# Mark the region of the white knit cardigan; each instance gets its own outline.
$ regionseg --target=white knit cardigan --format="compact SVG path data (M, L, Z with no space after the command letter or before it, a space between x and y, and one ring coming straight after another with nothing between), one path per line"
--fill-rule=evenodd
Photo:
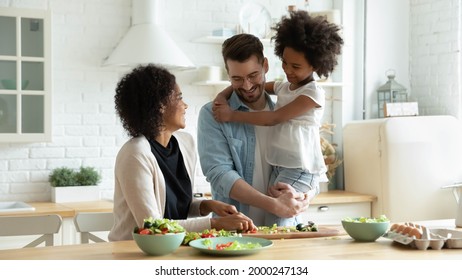
M133 138L124 144L117 155L115 166L114 213L114 225L109 234L109 240L112 241L133 239L132 234L135 226L141 227L143 224L143 219L150 217L163 219L166 201L166 187L163 175L156 159L151 150L151 147L148 141L143 135L139 137ZM185 132L176 131L174 135L178 141L191 182L194 187L194 175L197 159L197 155L193 139L191 135ZM188 231L200 231L211 228L209 217L189 219L193 217L199 217L200 213L199 209L201 201L193 198L189 211L187 220L177 220Z

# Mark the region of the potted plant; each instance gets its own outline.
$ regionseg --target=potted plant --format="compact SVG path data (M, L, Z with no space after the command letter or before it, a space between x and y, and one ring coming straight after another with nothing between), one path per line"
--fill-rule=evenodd
M74 170L66 167L60 167L53 170L52 171L49 176L49 181L52 187L52 202L66 202L89 201L100 200L100 193L99 188L97 185L101 180L100 174L92 167L82 167L78 170Z

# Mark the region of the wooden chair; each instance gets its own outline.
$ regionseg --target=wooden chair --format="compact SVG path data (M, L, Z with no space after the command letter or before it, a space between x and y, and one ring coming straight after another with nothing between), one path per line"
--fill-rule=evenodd
M36 247L44 242L46 246L54 246L54 234L58 233L62 224L62 218L58 215L55 214L51 215L25 216L0 216L0 236L23 236L42 235L23 247Z
M97 242L108 242L92 233L93 232L110 231L114 223L113 213L103 212L79 212L74 218L74 224L77 230L80 234L81 239L81 243L89 243L90 241Z

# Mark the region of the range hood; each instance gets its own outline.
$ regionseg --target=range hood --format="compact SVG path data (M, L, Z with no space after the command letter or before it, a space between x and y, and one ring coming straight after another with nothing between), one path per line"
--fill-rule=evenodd
M160 25L160 16L161 4L160 0L132 0L132 25L126 34L108 57L103 61L103 66L133 66L150 63L161 65L169 69L180 70L195 68L195 66Z

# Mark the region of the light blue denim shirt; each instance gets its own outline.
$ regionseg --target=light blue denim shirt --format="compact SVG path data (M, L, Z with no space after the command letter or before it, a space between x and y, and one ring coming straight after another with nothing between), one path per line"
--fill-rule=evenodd
M240 203L230 198L229 193L235 181L241 178L245 180L248 184L252 185L255 156L255 148L256 140L254 126L249 124L233 122L227 122L219 123L214 119L212 111L212 101L203 106L200 111L198 121L198 149L201 167L203 172L211 186L213 199L235 205L238 210L248 216L249 209L249 205ZM234 92L229 99L229 104L232 110L249 111L249 109L239 98ZM274 104L268 95L266 94L267 101L271 110L274 110Z

